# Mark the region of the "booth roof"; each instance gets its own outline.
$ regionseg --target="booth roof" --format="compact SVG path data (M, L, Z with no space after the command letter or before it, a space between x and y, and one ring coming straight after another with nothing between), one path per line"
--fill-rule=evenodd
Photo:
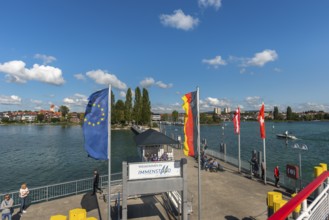
M134 139L136 143L137 146L145 146L160 145L164 145L179 144L179 142L153 129L149 129L135 136Z

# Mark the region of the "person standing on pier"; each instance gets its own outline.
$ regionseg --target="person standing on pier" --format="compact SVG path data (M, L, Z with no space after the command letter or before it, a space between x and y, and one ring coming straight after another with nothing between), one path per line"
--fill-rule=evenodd
M279 181L280 174L279 170L279 166L277 165L274 170L275 185L277 187L279 187L278 183Z
M4 198L4 199L1 204L0 209L2 212L2 220L6 220L4 219L11 220L12 218L12 214L13 210L12 205L13 207L13 200L14 199L10 198L9 194L6 194Z
M26 199L29 193L29 190L26 184L27 183L23 183L21 186L19 193L19 196L21 199L20 214L26 213Z
M92 195L96 195L95 194L97 191L98 189L102 194L102 190L99 188L98 184L99 186L99 174L97 170L94 170L93 185L93 191Z

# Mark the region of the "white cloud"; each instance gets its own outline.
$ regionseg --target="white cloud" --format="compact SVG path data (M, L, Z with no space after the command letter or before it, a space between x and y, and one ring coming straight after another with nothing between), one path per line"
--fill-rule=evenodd
M177 29L181 29L186 31L191 30L199 24L199 19L197 18L193 18L193 17L189 15L185 15L183 11L180 9L176 10L175 10L173 14L169 15L164 14L160 15L160 20L163 25L166 26L172 27Z
M7 105L20 105L21 103L21 98L15 95L8 96L0 95L0 104Z
M31 99L31 101L33 104L40 105L43 103L41 100L35 100Z
M86 77L82 74L75 74L74 77L78 80L86 80Z
M86 73L86 74L89 78L93 79L96 83L101 84L107 85L111 84L112 86L113 87L121 90L125 90L127 89L127 85L121 81L113 74L108 73L102 70L93 70Z
M215 98L209 97L206 98L206 99L202 101L202 105L207 106L205 107L214 106L220 106L225 107L230 106L230 104L228 100ZM200 103L201 105L201 102Z
M77 106L85 106L88 102L87 96L77 93L73 95L74 96L64 98L63 101L68 107Z
M170 83L168 84L166 84L161 81L157 81L156 84L157 86L164 89L169 88L170 88L174 85Z
M225 60L223 60L221 56L216 56L215 58L211 59L203 59L202 62L214 67L215 68L219 68L217 67L221 65L225 65L227 64Z
M246 97L245 100L246 106L245 106L247 110L250 109L259 109L261 105L262 101L261 97L257 96L252 96L254 97ZM267 107L266 104L265 107Z
M248 60L246 63L247 66L259 66L261 67L265 65L266 63L274 61L278 58L278 55L275 50L268 50L268 49L261 52L255 54L253 58L249 59Z
M120 91L119 95L121 96L119 97L125 98L126 96L126 92L122 91Z
M198 0L198 3L200 7L204 7L205 8L210 7L214 7L217 11L220 8L222 3L220 2L223 0Z
M146 78L140 82L141 87L146 88L150 87L150 86L154 85L155 81L152 77L148 77Z
M279 68L274 68L274 71L278 73L282 72L283 71Z
M31 69L25 68L26 64L22 61L15 61L17 60L13 61L6 62L2 64L0 62L0 72L1 72L6 74L6 78L8 82L23 83L25 83L29 80L33 80L56 85L61 85L65 83L65 82L62 76L62 72L60 69L50 66L49 66L34 64L32 68Z
M56 58L52 56L49 56L41 54L35 54L34 57L35 59L39 59L42 60L44 65L48 64L54 61L56 61Z

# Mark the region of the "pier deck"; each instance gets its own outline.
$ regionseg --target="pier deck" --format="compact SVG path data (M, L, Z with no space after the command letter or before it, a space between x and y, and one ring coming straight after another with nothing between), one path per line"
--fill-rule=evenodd
M248 175L237 173L237 168L220 161L220 164L224 167L225 171L217 173L201 170L201 185L202 193L201 197L202 205L202 211L201 215L202 219L245 220L253 220L251 219L263 220L267 219L267 207L266 202L267 192L277 190L284 192L283 189L275 188L271 182L265 185L257 179L250 179ZM29 205L27 213L20 216L17 213L18 209L15 209L13 220L47 220L53 215L60 214L68 216L69 210L76 208L83 208L87 209L87 217L95 217L101 220L107 219L107 204L98 193L97 197L86 194L77 195L42 203ZM172 219L165 211L160 195L155 196L150 196L133 199L128 199L128 219L144 219L148 220L159 219ZM186 157L188 162L188 191L193 195L193 213L189 216L191 220L198 219L198 170L196 161L190 157ZM174 150L175 160L184 157L182 150Z

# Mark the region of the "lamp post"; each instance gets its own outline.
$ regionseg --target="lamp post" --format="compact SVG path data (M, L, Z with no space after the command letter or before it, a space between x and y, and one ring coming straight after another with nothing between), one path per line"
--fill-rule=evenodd
M222 143L224 146L224 132L225 128L223 124L222 129Z
M300 145L296 143L297 144L295 144L291 147L294 149L298 149L299 151L299 168L300 184L300 191L302 188L302 172L301 157L301 152L302 150L307 151L308 149L307 145L303 144L302 143L300 147Z

